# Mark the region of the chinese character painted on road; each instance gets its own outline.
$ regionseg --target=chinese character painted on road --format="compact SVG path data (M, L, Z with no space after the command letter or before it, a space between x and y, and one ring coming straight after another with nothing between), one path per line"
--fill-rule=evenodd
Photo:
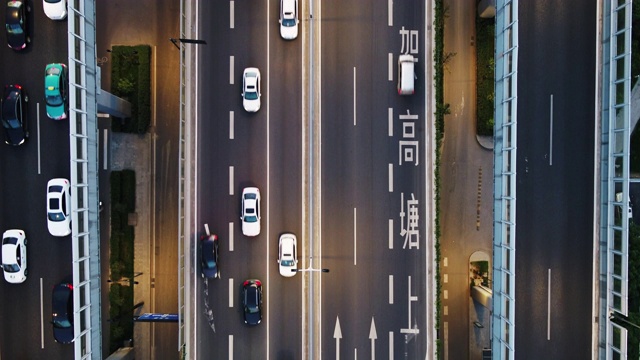
M403 140L399 140L399 165L401 165L405 162L413 162L415 166L419 165L418 151L419 145L419 140L405 140L408 139L415 139L416 137L415 123L418 119L418 115L411 115L408 110L406 115L400 115L399 118L402 122L402 132Z
M407 30L403 27L399 31L402 38L401 54L406 54L410 53L410 54L414 55L418 54L418 30Z
M407 214L405 210L404 193L401 193L401 209L400 214L401 230L400 235L404 237L403 249L406 249L408 243L409 249L419 249L419 236L418 223L419 219L418 206L419 202L415 198L413 193L411 193L411 199L407 201ZM405 224L405 217L407 218L406 225Z

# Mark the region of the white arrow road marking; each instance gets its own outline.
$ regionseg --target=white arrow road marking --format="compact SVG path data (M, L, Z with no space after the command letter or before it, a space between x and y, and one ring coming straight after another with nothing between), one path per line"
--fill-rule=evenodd
M377 338L377 334L374 319L372 316L371 326L370 329L369 338L371 341L371 360L375 360L375 341Z
M340 359L340 340L342 337L342 335L338 317L336 317L336 323L333 337L336 339L336 355L335 359L338 360Z

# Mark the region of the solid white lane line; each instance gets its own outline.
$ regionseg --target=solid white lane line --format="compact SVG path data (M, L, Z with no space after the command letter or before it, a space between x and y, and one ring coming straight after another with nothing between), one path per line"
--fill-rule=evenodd
M39 112L40 107L40 102L36 103L37 107L36 113L37 117L37 122L36 127L37 125L37 143L38 163L38 174L41 174L41 157L40 136L40 115L39 117L40 111Z
M394 359L394 334L391 330L389 333L389 359L392 360Z
M229 139L232 140L234 139L234 111L230 111L229 114Z
M108 129L103 129L104 136L103 151L103 170L107 170L108 168Z
M41 333L41 349L44 349L44 322L43 301L43 278L40 278L40 313Z
M354 206L353 217L353 228L354 232L353 232L354 252L354 265L356 265L357 245L357 240L356 242L357 236L357 214L356 209Z
M389 192L393 192L393 165L394 164L390 163L388 165L388 190Z
M234 347L233 346L234 342L234 338L233 335L229 335L229 341L228 350L229 356L228 358L229 360L233 360L233 351Z
M393 283L394 285L393 279L394 281L393 275L389 275L389 304L393 304L394 302L394 294Z
M234 195L234 166L229 166L229 195Z
M388 245L389 249L393 249L393 219L389 219L388 222L389 227L388 228Z
M550 340L550 311L551 303L550 299L551 295L550 293L551 287L550 289L551 277L551 270L549 267L548 272L548 294L547 305L548 309L547 318L547 340Z
M388 53L388 79L389 81L393 81L393 55L392 53Z
M234 1L230 1L230 28L233 29L234 29L234 3L235 3Z
M230 64L229 66L230 74L229 82L232 86L234 83L234 55L230 56Z
M388 0L388 26L393 26L393 0Z
M550 97L550 139L549 160L549 165L552 165L553 145L553 94L551 94Z
M356 90L357 92L356 85L356 67L354 67L353 70L353 125L356 126Z
M392 108L388 108L388 136L391 137L393 136L393 110Z
M232 308L233 306L234 300L234 280L233 278L229 278L228 285L229 283L229 289L228 296L229 294L228 303L229 307Z
M229 236L228 234L229 242L229 251L234 251L234 222L229 222Z

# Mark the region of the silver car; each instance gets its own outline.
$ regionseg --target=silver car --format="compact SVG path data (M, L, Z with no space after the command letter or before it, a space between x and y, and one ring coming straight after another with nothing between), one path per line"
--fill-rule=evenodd
M279 269L280 274L285 277L291 277L295 275L298 261L297 258L297 239L295 235L291 233L285 233L280 236L279 241L278 259Z
M260 72L258 68L253 67L249 67L244 70L243 75L243 89L242 93L243 101L243 106L246 112L256 112L260 109L261 103L260 96L261 98L261 87Z
M242 196L242 206L240 219L242 220L242 231L245 236L256 236L260 234L261 227L260 224L260 190L256 187L248 187L243 189Z

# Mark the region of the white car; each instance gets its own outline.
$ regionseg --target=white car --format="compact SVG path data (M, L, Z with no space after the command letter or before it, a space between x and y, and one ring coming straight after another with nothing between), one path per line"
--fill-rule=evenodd
M260 234L261 227L260 224L260 190L256 187L248 187L243 189L242 196L242 211L240 219L242 220L242 231L245 236L256 236Z
M280 34L283 39L290 40L296 39L298 35L298 0L280 0L280 16L279 20L280 26Z
M48 17L53 20L64 20L67 16L67 0L43 0L43 5L44 11L47 16Z
M256 112L260 109L261 103L260 99L261 95L260 88L260 72L258 68L251 67L244 69L243 76L243 89L242 93L243 101L243 106L246 112Z
M51 235L61 237L69 235L71 233L70 200L70 185L69 180L62 178L55 178L48 181L47 186L47 223L48 229Z
M279 248L278 257L279 271L282 276L287 277L291 277L295 275L298 261L297 258L297 239L295 235L291 233L285 233L280 236L279 241Z
M27 252L26 247L27 241L23 230L15 229L4 231L2 242L2 266L4 273L5 280L10 283L21 283L26 280L27 272Z

